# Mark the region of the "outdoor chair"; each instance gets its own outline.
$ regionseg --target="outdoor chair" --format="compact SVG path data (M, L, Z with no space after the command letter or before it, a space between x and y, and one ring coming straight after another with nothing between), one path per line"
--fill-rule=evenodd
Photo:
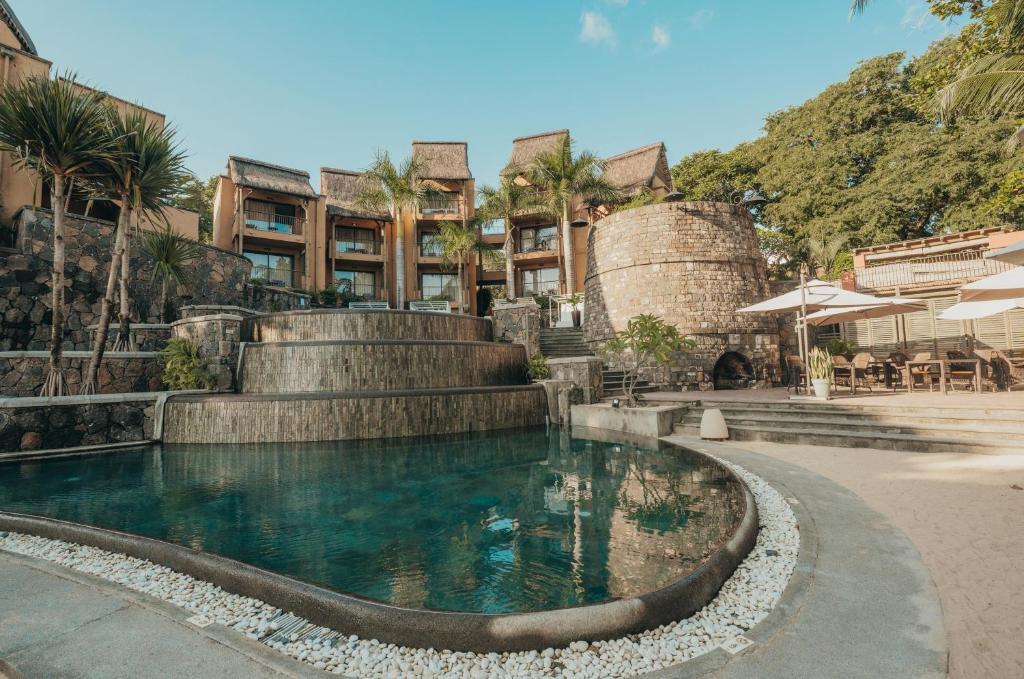
M853 379L870 391L872 390L872 385L877 383L877 373L870 372L870 366L875 360L869 352L860 352L854 356L852 363Z
M994 354L994 363L1000 366L1000 370L1003 378L1003 383L1007 391L1011 391L1014 386L1024 385L1024 362L1010 358L1001 351L995 349Z
M833 380L836 386L844 385L853 389L853 367L845 357L840 355L832 356L833 367Z
M904 386L904 381L905 363L909 360L907 355L901 351L894 351L889 354L888 359L890 366L892 383L890 384L894 390Z
M787 391L793 389L795 393L799 393L804 383L805 372L803 360L799 356L793 355L788 355L785 357L787 372Z
M933 391L934 386L935 376L931 365L911 365L909 369L903 369L907 376L907 380L908 386L912 389L918 383L924 384L927 383L929 391ZM931 352L918 352L913 358L911 362L926 361L932 360L932 356Z
M950 388L955 392L957 383L961 383L969 389L974 389L976 374L975 366L971 363L963 363L949 362L947 369L947 378ZM965 359L969 358L964 352L957 350L951 350L946 352L947 358L951 361L958 359Z
M977 349L973 351L974 357L981 361L982 375L982 392L987 388L993 391L998 391L1004 388L1005 384L1000 363L993 350L987 350Z

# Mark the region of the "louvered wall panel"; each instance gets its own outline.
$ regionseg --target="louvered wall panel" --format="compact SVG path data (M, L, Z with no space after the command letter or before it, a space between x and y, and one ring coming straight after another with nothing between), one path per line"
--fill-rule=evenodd
M905 325L907 336L907 353L912 357L918 353L927 352L933 355L936 350L933 334L932 311L928 309L905 315Z
M868 321L864 320L850 321L843 323L843 337L852 345L855 350L871 350L871 338L869 332Z
M1007 313L1009 335L1008 342L1010 349L1016 352L1024 351L1024 311L1016 310Z
M879 358L886 357L891 353L901 348L896 329L897 315L868 321L872 341L870 351L875 356Z
M934 327L934 334L939 358L946 358L946 352L953 350L962 350L966 349L964 322L956 320L942 320L938 318L940 313L956 304L958 298L954 297L937 298L930 301L929 309L933 315Z
M1003 351L1009 348L1008 321L1006 313L973 320L973 332L975 339L975 344L978 349L995 349Z

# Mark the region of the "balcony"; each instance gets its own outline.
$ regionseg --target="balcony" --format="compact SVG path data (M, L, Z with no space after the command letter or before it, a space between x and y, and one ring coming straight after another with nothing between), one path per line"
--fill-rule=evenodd
M282 287L297 288L302 286L301 276L298 276L292 269L284 268L277 268L264 265L253 265L251 269L251 279L263 281L271 285Z
M427 198L420 206L420 214L425 217L430 217L442 215L461 215L461 209L462 201L460 195L455 193L438 196L432 196Z
M457 300L457 289L453 286L428 286L421 289L421 299L424 301L447 301L452 302Z
M351 299L362 301L374 301L379 299L376 285L370 284L354 284L348 281L341 281L335 286L338 293L347 295Z
M419 253L420 257L432 257L439 258L443 257L443 249L440 243L435 240L426 240L419 243Z
M549 236L551 237L533 238L522 237L517 244L516 250L517 254L525 254L541 252L544 253L552 253L557 252L557 236Z
M336 254L341 255L347 254L370 255L379 255L381 251L381 242L370 230L339 230L336 234Z
M284 215L266 211L248 209L244 210L245 226L249 229L271 233L298 235L302 234L305 220L299 217Z
M855 283L858 290L899 289L903 291L916 288L949 285L958 285L1012 268L1011 265L984 258L984 251L979 250L946 254L870 266L855 270Z

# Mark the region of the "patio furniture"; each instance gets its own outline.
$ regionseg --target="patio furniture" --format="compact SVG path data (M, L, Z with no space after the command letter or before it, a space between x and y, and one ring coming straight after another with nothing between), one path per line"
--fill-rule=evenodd
M1006 391L1011 391L1014 386L1018 386L1024 384L1024 361L1008 357L1002 351L996 350L991 350L991 362L995 371L995 380L1000 388L1005 388Z
M451 313L450 302L443 300L415 300L409 302L409 309L415 311L425 311L439 313Z
M1004 388L1005 380L1002 376L1003 372L1000 361L993 350L986 350L978 349L973 352L975 357L978 358L981 366L981 390L987 387L994 391L998 391Z
M886 387L894 390L903 386L904 382L904 371L906 363L909 359L907 355L901 351L893 351L889 356L884 363L885 377L885 383Z
M946 357L950 360L946 372L949 387L954 391L958 382L975 391L980 392L982 385L981 373L982 363L980 359L971 359L960 350L949 350Z
M348 303L348 308L353 309L390 309L389 303L386 301L353 301Z
M787 391L793 389L795 393L799 394L800 390L804 383L805 370L803 361L799 356L793 355L788 355L785 357L787 372Z
M905 363L904 371L908 392L913 391L915 384L919 382L922 384L927 383L930 392L934 390L934 375L933 368L937 363L940 368L940 373L944 373L942 366L942 362L933 360L930 352L918 352L913 358ZM940 378L940 382L944 390L944 383Z
M860 352L854 356L852 363L853 378L855 383L858 382L870 391L872 390L872 384L877 384L877 372L873 373L871 367L875 360L869 352Z
M853 370L851 365L847 359L842 355L832 356L833 370L833 383L837 386L843 385L849 387L852 394L855 390L855 385L853 379Z

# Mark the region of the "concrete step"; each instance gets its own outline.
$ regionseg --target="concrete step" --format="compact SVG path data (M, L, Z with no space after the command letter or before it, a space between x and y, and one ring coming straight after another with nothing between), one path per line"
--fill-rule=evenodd
M735 426L729 426L731 440L756 440L783 443L843 447L860 447L876 449L917 452L965 452L981 454L996 454L1008 452L1020 452L1020 446L1009 445L1006 441L972 438L967 440L959 438L934 438L903 434L891 434L872 432L844 432L807 429L759 426L755 427ZM688 424L676 424L675 433L690 436L699 436L699 427Z
M1024 423L1024 410L1008 408L984 408L964 406L901 406L834 404L807 402L790 402L702 401L695 398L700 403L699 407L712 407L721 409L723 412L770 413L780 416L787 416L792 414L823 415L827 416L840 415L861 415L882 418L898 418L904 421L923 419L931 419L977 421L1002 421L1014 423Z

